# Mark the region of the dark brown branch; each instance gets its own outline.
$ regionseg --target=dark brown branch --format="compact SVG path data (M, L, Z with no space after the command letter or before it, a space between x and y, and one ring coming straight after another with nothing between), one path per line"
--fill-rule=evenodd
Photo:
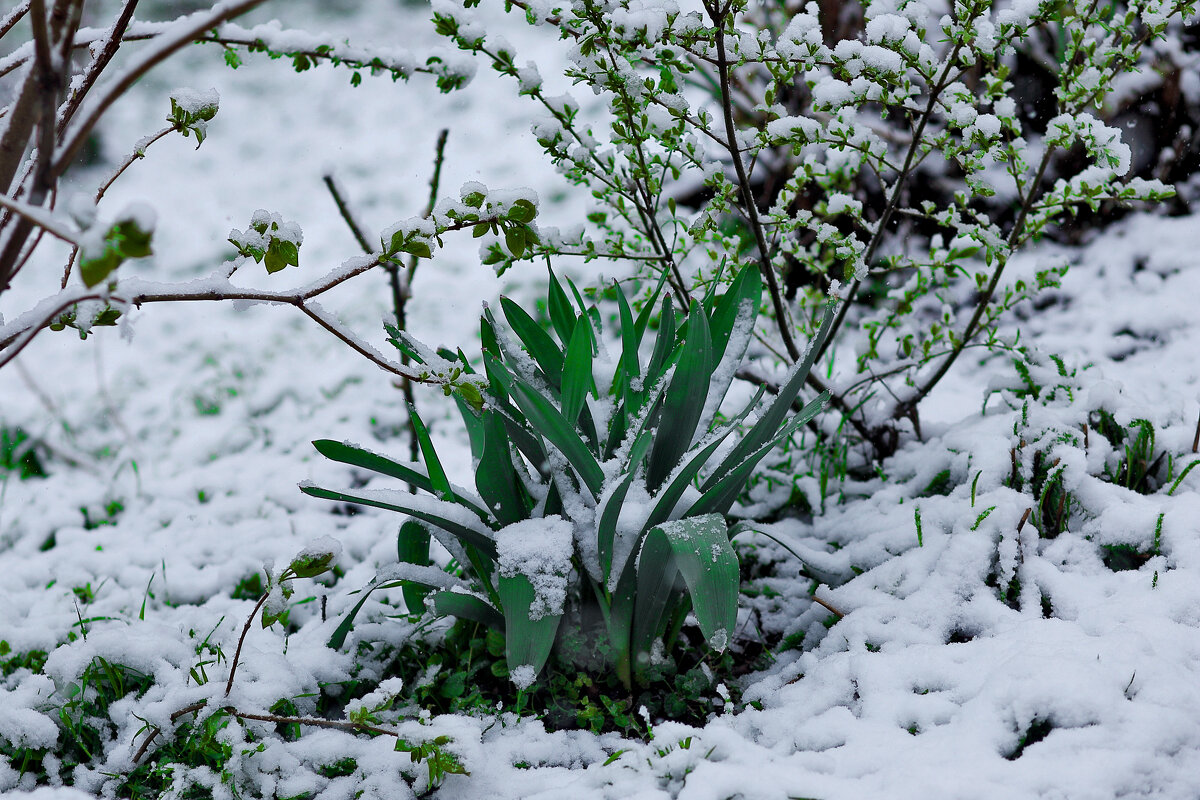
M34 44L35 60L30 76L36 93L32 103L36 106L37 128L37 147L32 166L33 181L28 196L28 204L33 207L41 206L54 184L52 172L53 154L56 140L55 127L58 99L65 85L69 62L60 58L61 70L55 68L49 21L46 16L43 0L32 0L30 18ZM18 270L21 254L35 226L28 215L22 215L11 221L11 228L0 249L0 291L6 288ZM74 4L75 14L67 16L68 9L61 3L54 8L56 30L69 39L78 23L81 3Z
M351 731L400 738L400 733L384 728L364 723L309 717L299 717L243 712L230 705L226 705L219 709L238 719L268 722L276 724L294 724ZM134 755L131 763L137 764L148 750L150 745L162 731L159 727L153 726ZM198 712L207 706L207 701L200 701L180 709L170 715L172 722L190 713Z
M407 302L412 298L412 287L419 264L419 258L410 255L405 276L401 275L399 265L393 262L387 263L397 329L407 332ZM398 382L409 413L407 424L409 444L409 460L415 463L419 459L420 447L415 420L416 404L412 381L401 377ZM422 217L427 218L432 214L440 187L441 175L449 129L443 128L439 133L435 148L435 155L428 199ZM407 352L401 351L401 364L407 367L411 362ZM417 494L416 484L408 483L409 492Z
M790 331L790 321L771 260L770 252L758 213L757 204L741 156L737 140L730 96L730 75L724 39L725 17L728 9L721 9L706 0L705 8L716 27L717 64L721 91L721 102L727 137L727 147L735 169L749 225L754 234L760 257L760 271L767 285L778 329L787 353L793 362L799 361L802 356Z
M157 46L128 68L86 108L86 114L80 122L74 124L64 135L66 139L56 155L53 171L56 176L61 175L73 160L92 130L110 106L132 86L143 75L182 48L202 37L213 28L262 4L266 0L237 0L207 13L199 13L187 18L187 24L181 21L174 25L168 39L166 34L155 38Z
M869 267L886 233L886 229L898 207L907 181L911 175L925 129L934 112L940 95L951 82L951 72L961 46L956 44L946 61L944 68L930 92L928 101L915 129L903 163L886 206L878 221L876 231L863 255L863 263ZM832 324L829 334L817 356L818 361L831 345L849 310L861 282L855 278Z
M232 689L244 642L251 626L258 613L270 595L269 590L260 597L252 611L248 616L240 634L225 688L224 696L228 697Z
M179 128L173 125L162 129L148 138L141 141L137 149L133 151L105 182L98 188L93 201L97 203L103 198L107 191L133 163L144 158L148 147Z
M0 19L0 39L2 39L25 15L29 10L30 4L30 0L24 0L7 13L3 19Z
M811 596L812 601L826 609L836 616L839 620L845 617L845 614L836 607L816 595Z
M57 133L61 136L87 94L95 85L104 69L108 67L122 43L124 35L128 28L139 0L125 0L117 18L89 64L76 90L72 92L64 105L59 118Z
M342 194L335 177L331 172L323 176L323 180L333 199L341 216L346 223L355 239L365 254L372 254L375 250L370 244L363 227L354 216L346 199Z

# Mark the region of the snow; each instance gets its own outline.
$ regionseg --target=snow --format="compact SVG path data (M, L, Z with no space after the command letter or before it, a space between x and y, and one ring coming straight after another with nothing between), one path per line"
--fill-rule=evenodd
M498 554L497 565L500 575L507 577L521 575L527 578L534 588L535 596L529 610L530 620L536 620L548 615L561 615L566 597L567 578L570 571L574 529L573 524L557 515L515 522L496 533L496 542Z
M509 713L386 717L409 742L448 736L470 776L449 775L434 797L859 798L1194 798L1200 777L1200 468L1171 494L1139 495L1094 476L1121 456L1092 426L1089 446L1056 445L1066 483L1082 505L1078 522L1053 539L1040 538L1034 521L1015 531L1030 498L1007 485L1020 410L1006 360L961 364L923 409L924 442L909 442L885 467L887 478L845 482L846 500L812 519L784 518L763 528L801 556L808 568L765 535L741 534L736 542L774 565L759 596L745 599L731 648L754 631L805 635L802 649L777 652L775 664L743 678L743 703L697 726L652 718L653 740L545 729L542 721ZM403 398L390 379L299 315L281 309L182 303L128 310L138 335L130 343L103 329L81 342L73 333L45 334L0 372L0 424L23 428L47 444L45 480L5 480L0 488L0 636L14 651L51 650L44 675L18 670L0 680L0 744L50 747L58 734L54 706L97 656L154 675L154 689L116 704L98 761L75 770L76 787L40 787L0 763L0 789L7 800L70 800L103 795L131 765L144 719L165 726L176 709L221 695L228 664L209 665L209 685L188 680L206 636L230 658L253 600L233 599L231 589L273 559L280 566L322 536L339 541L344 578L296 579L291 631L251 626L232 698L251 711L350 677L354 659L323 644L370 580L418 576L395 566L396 513L369 510L348 517L337 504L303 497L298 482L339 487L370 478L366 493L397 486L319 457L308 443L316 437L364 441L398 458L405 454ZM154 258L128 264L131 293L191 280L195 293L223 287L224 233L262 208L305 226L304 285L316 285L331 263L348 273L367 265L323 189L317 164L332 162L371 230L424 208L437 123L452 127L443 185L531 186L545 201L541 214L569 227L582 206L539 158L516 87L481 74L467 91L446 98L417 76L406 86L376 77L347 92L345 74L323 66L297 77L286 65L251 55L237 72L226 70L216 50L196 50L152 73L106 117L101 139L109 166L163 119L170 89L199 75L219 89L222 105L201 151L181 139L154 146L101 203L101 220L140 198L158 211ZM1196 217L1139 213L1075 249L1046 243L1012 261L1008 281L1061 257L1074 265L1052 305L1018 323L1023 335L1079 370L1072 401L1032 406L1028 443L1046 432L1081 431L1090 411L1103 408L1125 423L1145 417L1180 466L1190 463L1200 381ZM385 738L314 728L287 742L266 722L226 733L239 746L251 729L266 749L233 765L252 795L407 798L424 792L427 772ZM476 262L474 242L447 236L447 248L418 272L410 308L413 329L425 342L473 351L481 300L496 298L500 283ZM547 612L555 610L573 526L554 520L497 534L505 569L538 576ZM372 271L338 287L328 309L386 353L378 321L390 308L385 277ZM467 482L472 459L451 403L420 388L416 396L452 480ZM4 295L1 337L23 328L22 313L57 290L65 245L28 269L42 283ZM394 615L400 589L379 590L364 607L353 640L400 646L411 629ZM367 2L350 38L400 40L424 24L393 3ZM1104 544L1151 549L1161 513L1160 550L1137 568L1114 572L1104 562ZM510 270L505 292L529 302L542 295L543 268ZM1022 0L996 11L996 26L1026 22L1038 4ZM991 572L1021 580L1015 609L998 597ZM798 59L820 29L798 14L793 21ZM346 756L358 761L357 774L329 779L318 768ZM956 486L947 496L917 496L944 469ZM1052 724L1048 735L1011 758L1035 720ZM109 525L85 527L81 507L95 520L113 500L124 505ZM382 704L403 685L385 678L361 704ZM1105 129L1070 129L1121 156ZM835 107L849 85L826 82L821 97ZM891 20L875 24L882 41L892 42L903 26ZM846 614L838 621L810 599L812 591ZM787 137L803 123L779 120L769 133ZM198 770L193 777L223 792L218 774ZM267 100L286 94L300 98L293 109ZM72 286L53 303L83 296ZM913 511L924 521L918 545ZM505 160L481 158L503 147Z
M219 93L214 89L203 91L196 90L184 87L172 91L170 97L182 111L189 115L198 115L202 113L215 113L219 106Z

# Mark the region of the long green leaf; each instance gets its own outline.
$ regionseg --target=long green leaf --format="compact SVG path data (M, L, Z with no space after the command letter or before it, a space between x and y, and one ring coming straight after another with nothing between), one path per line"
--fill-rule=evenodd
M623 402L618 402L610 421L608 442L606 448L606 456L614 452L627 431L630 416L640 405L641 396L646 387L641 386L641 373L639 357L640 338L636 331L632 311L619 283L614 283L621 325L622 351L615 375L613 390Z
M553 270L549 268L548 309L552 324L561 342L566 346L570 341L574 331L576 320L576 315L566 294Z
M499 359L501 354L494 325L494 321L489 313L486 311L480 316L480 327L481 349L483 354L490 355L494 358Z
M650 651L654 640L663 633L674 603L678 599L676 577L681 574L701 630L710 647L719 652L728 646L735 629L740 576L737 557L729 541L726 526L722 515L712 514L668 522L653 528L647 536L639 558L637 600L633 635L634 653L639 656Z
M636 473L632 469L625 477L601 503L601 508L597 518L597 545L603 580L607 583L611 571L617 525L622 507Z
M608 613L605 617L608 626L609 640L616 651L615 658L618 677L626 688L631 688L632 678L632 634L636 603L637 577L632 558L626 568L622 570L620 577L610 599Z
M435 567L410 564L400 564L386 568L361 590L359 600L343 618L328 641L328 646L332 649L341 649L349 633L353 628L354 620L371 594L377 590L413 584L430 589L443 589L461 584L459 580Z
M430 532L425 523L414 520L409 520L400 525L397 537L397 553L399 562L429 567ZM424 601L429 589L409 581L403 585L402 590L406 608L411 613L415 613L424 608Z
M650 318L666 285L666 280L669 272L665 269L660 274L659 279L654 290L640 313L635 324L635 330L639 348L645 332L648 326Z
M484 412L482 423L483 445L476 473L476 486L482 499L502 526L527 518L529 510L527 494L514 466L503 421L497 411L489 409Z
M549 475L545 450L538 438L527 429L523 413L511 403L511 388L515 378L507 369L504 363L485 352L484 357L485 367L493 383L493 392L497 400L496 410L504 421L505 428L511 440L518 450L539 473L544 479L548 480ZM496 392L497 385L501 391Z
M362 590L362 595L356 604L343 618L326 644L330 649L337 650L342 648L348 635L353 628L354 620L371 593L376 587Z
M614 289L616 294L621 328L622 346L622 359L620 367L623 376L627 381L635 378L640 375L640 363L639 359L640 337L635 324L631 308L621 288L619 283L614 282Z
M355 466L405 481L420 489L433 494L434 490L428 475L417 471L411 466L394 460L384 455L367 450L358 445L326 439L311 442L317 451L330 460Z
M537 322L517 304L503 295L500 300L503 311L511 327L540 368L551 385L556 390L560 389L564 362L563 352Z
M670 296L666 296L663 300L658 332L651 358L646 371L646 382L650 384L656 383L663 374L669 364L669 358L675 347L676 329L675 313Z
M717 480L706 482L702 488L703 493L686 513L690 515L713 513L727 513L741 492L754 469L764 456L781 441L811 419L822 409L829 399L829 395L827 391L806 405L803 410L785 424L774 437L761 444L758 450L751 452L743 461L729 469Z
M434 609L439 616L453 616L479 623L491 629L503 632L505 627L503 615L479 596L453 591L441 591L433 594L431 599Z
M467 509L445 501L395 491L375 490L365 495L366 489L353 492L337 492L309 485L301 485L301 492L314 497L352 503L401 512L437 526L477 549L494 560L496 556L496 545L489 530Z
M510 673L522 666L533 667L535 677L541 670L548 658L553 647L562 614L547 614L536 620L530 619L530 610L537 594L528 577L519 573L508 577L501 575L498 579L498 592L501 600L505 626L506 660Z
M721 361L742 308L748 304L752 314L751 328L760 308L762 288L760 271L757 265L750 264L744 267L726 292L716 303L710 319L714 364Z
M706 309L711 309L726 268L728 261L728 255L722 257L717 267L717 270L708 283L702 302Z
M411 424L418 441L433 489L433 494L440 499L456 503L457 498L438 456L426 426L414 406L410 404L409 411Z
M461 397L459 393L455 392L453 397L468 435L469 442L473 459L481 458L483 443L482 423L478 413Z
M396 461L385 455L376 453L354 444L325 439L312 442L317 451L331 460L355 466L402 480L431 494L436 494L433 483L427 474L416 470L411 465ZM456 492L453 501L469 508L484 520L488 518L487 512L469 498L463 497Z
M595 457L579 435L550 401L518 377L512 387L513 398L535 430L563 454L592 494L593 498L599 495L603 481L604 475Z
M667 520L685 491L716 450L758 403L764 390L760 388L755 397L738 416L733 419L705 446L696 452L683 468L674 473L669 484L658 493L655 505L644 526L644 531Z
M706 490L714 485L733 469L744 462L750 453L757 451L764 443L775 438L789 412L791 405L806 381L814 361L828 334L834 315L835 303L830 302L826 307L822 323L816 335L811 341L803 359L793 370L789 378L782 387L757 422L710 475L702 488Z
M664 399L662 415L648 463L646 482L650 491L657 491L662 482L678 465L681 457L691 446L704 408L713 369L712 346L706 315L694 300L688 318L688 333Z
M582 318L575 327L566 352L563 374L561 404L562 414L568 423L575 425L585 404L585 399L593 384L592 369L592 344L587 321Z

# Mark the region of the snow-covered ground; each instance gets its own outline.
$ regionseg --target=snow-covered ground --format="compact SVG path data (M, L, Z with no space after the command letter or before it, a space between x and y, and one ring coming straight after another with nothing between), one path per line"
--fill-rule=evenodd
M1096 478L1123 456L1096 432L1088 413L1104 408L1121 425L1148 419L1176 477L1194 458L1200 335L1191 300L1200 296L1200 217L1130 216L1078 250L1042 246L1013 263L1014 273L1059 256L1074 264L1054 304L1018 324L1025 336L1078 372L1054 400L1029 403L1024 422L1013 366L1001 358L962 366L925 411L924 434L885 464L886 478L846 485L847 500L809 523L785 521L772 528L832 583L819 595L846 615L833 625L794 558L765 538L746 538L777 566L768 591L744 602L745 630L806 634L803 649L780 652L772 667L745 678L744 704L697 728L655 719L652 741L545 729L540 721L508 714L396 720L400 734L416 742L444 735L470 775L448 775L435 796L446 798L1083 798L1200 796L1200 470L1147 496ZM232 587L326 534L342 542L345 576L333 590L301 585L297 597L328 595L326 623L316 602L295 606L296 633L251 629L231 698L241 711L264 713L280 698L293 698L301 714L319 684L348 679L353 659L323 646L356 589L395 557L393 515L340 516L296 489L303 479L345 486L349 472L317 456L311 439L347 439L401 451L406 412L391 379L291 309L196 303L145 307L119 328L79 341L73 332L45 333L0 375L0 423L36 436L48 477L0 483L0 638L12 652L51 651L42 674L17 669L0 684L0 745L54 750L56 709L95 655L154 676L152 688L111 706L102 753L74 775L75 788L41 788L29 796L68 798L114 791L113 775L128 772L149 724L170 731L173 711L224 692L225 664L199 687L188 672L206 658L205 640L230 657L253 600L230 598ZM210 272L233 253L224 238L263 207L304 228L301 267L245 280L278 289L311 280L358 251L320 179L331 165L375 229L421 212L439 127L450 128L443 195L468 180L538 191L547 224L570 224L582 206L541 159L527 130L529 106L484 69L467 90L444 96L419 75L404 85L379 76L349 90L349 73L323 66L297 76L286 63L250 55L236 72L225 67L219 49L196 48L155 71L115 108L100 134L104 164L76 174L81 186L94 185L143 136L161 127L171 89L219 90L222 106L202 147L176 136L154 146L109 193L101 213L141 199L159 210L154 258L122 267L156 280L184 280ZM427 768L394 751L392 740L315 727L293 742L275 736L273 723L227 727L236 755L226 767L249 796L402 798L423 790ZM543 268L526 266L497 280L464 237L420 269L410 313L412 330L427 343L474 348L480 303L504 292L527 300L540 294ZM376 0L343 15L296 6L303 26L420 50L436 44L421 8ZM1021 516L1037 499L1011 486L1013 447L1027 474L1040 447L1076 500L1069 529L1048 539ZM388 290L383 274L353 279L323 304L382 350ZM440 392L417 393L451 473L470 467L467 446ZM47 248L0 305L9 318L55 288L60 255ZM407 631L373 603L354 632L357 638L397 642ZM21 798L33 782L0 760L0 793ZM326 778L319 768L349 756L359 764L353 775ZM531 56L546 46L516 26L510 37ZM950 470L949 495L920 496L942 471ZM244 729L260 731L263 749L236 750ZM222 796L220 775L200 770L190 777ZM1118 571L1111 552L1140 554Z

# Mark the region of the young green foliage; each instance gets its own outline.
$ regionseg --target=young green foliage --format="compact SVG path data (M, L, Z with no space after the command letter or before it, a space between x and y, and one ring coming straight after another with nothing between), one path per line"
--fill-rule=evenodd
M476 455L475 497L449 481L422 424L416 425L425 465L404 464L355 446L323 440L314 444L327 457L406 481L432 497L387 490L333 490L302 486L309 495L400 511L423 522L463 567L468 584L450 586L451 577L429 566L427 551L412 545L413 528L401 528L400 565L382 573L367 591L386 585L418 586L435 612L472 619L503 633L509 676L520 689L531 685L565 632L559 631L569 608L594 609L603 621L613 665L627 687L646 669L661 645L668 653L687 607L694 609L707 645L719 653L729 645L736 615L739 577L725 519L756 465L774 445L816 414L827 398L815 397L798 413L790 412L834 315L831 306L807 359L795 367L772 401L761 406L762 391L733 419L720 425L715 416L750 340L763 294L757 269L743 268L725 293L694 302L678 322L672 300L663 297L662 315L649 361L641 360L648 317L636 319L619 289L621 355L610 357L594 307L586 306L572 284L573 302L552 274L548 302L554 334L548 333L517 304L506 299L500 304L511 335L487 309L481 321L487 391L480 408L459 404ZM342 645L365 594L330 643ZM741 422L756 410L757 422L745 430ZM657 307L662 282L647 307Z

